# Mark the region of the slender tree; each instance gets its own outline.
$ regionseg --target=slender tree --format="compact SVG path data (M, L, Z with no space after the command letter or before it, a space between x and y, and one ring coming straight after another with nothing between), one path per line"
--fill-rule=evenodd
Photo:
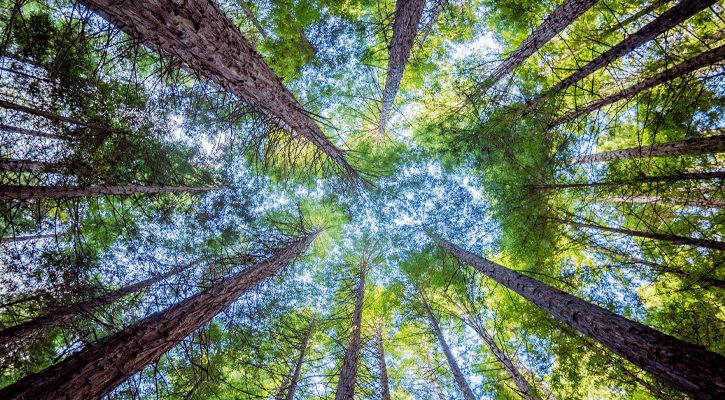
M289 400L293 400L300 374L305 355L313 329L316 317L316 312L313 314L307 331L300 347L300 353L295 366L294 371L287 385L286 381L282 387L278 396L279 399ZM279 394L284 394L283 396L279 396Z
M725 394L725 357L667 335L634 321L630 320L527 276L504 267L467 251L426 231L429 237L460 260L525 298L563 322L608 348L613 352L679 390L695 398L711 400L723 398Z
M204 191L228 189L224 187L166 187L144 186L93 186L89 187L73 186L28 186L4 185L0 187L0 199L12 199L23 200L57 198L84 197L106 195L156 194L161 193L196 192L206 192Z
M63 235L64 233L58 234L47 234L41 235L21 236L17 236L4 238L0 239L0 243L9 243L29 240L33 240L49 238L56 238Z
M348 340L335 396L335 400L346 400L353 399L358 369L358 365L361 337L362 310L364 298L365 279L367 268L367 261L364 257L360 264L360 277L358 287L356 293L356 299Z
M124 135L126 133L120 130L92 122L80 120L59 115L53 113L22 105L3 100L0 100L0 107L42 117L48 119L72 124L95 129L102 132L109 133L114 133ZM43 133L34 133L36 132L23 129L21 132L18 128L8 128L5 130L12 130L21 133L39 136L43 136L55 138L57 136Z
M5 172L10 172L21 173L25 172L30 173L39 173L51 163L45 162L19 159L1 158L0 161L0 171Z
M11 126L10 125L0 124L0 130L19 133L26 135L33 136L43 137L55 139L59 138L58 135L50 133L27 129Z
M569 164L579 164L597 162L602 162L620 159L647 158L652 157L678 156L693 155L721 152L725 151L725 135L718 135L693 139L682 141L642 146L611 151L573 158L569 160Z
M694 180L725 179L725 171L711 171L713 172L691 173L684 173L660 176L648 176L638 177L628 180L619 180L599 182L580 183L558 184L529 185L525 186L527 188L545 190L576 188L598 187L635 185L647 182L674 182L690 180Z
M434 368L426 354L424 353L423 358L425 365L426 373L438 396L439 400L446 400L441 386L436 374Z
M651 205L658 204L679 206L688 207L711 208L716 208L721 209L725 208L725 199L713 198L709 199L701 198L687 198L658 196L585 196L586 200L611 202L620 203L651 204Z
M60 398L81 400L100 399L131 376L159 358L226 308L240 296L270 277L304 251L320 231L315 230L285 248L277 251L269 258L226 279L222 282L160 312L152 315L116 333L110 335L59 363L29 376L0 390L0 399L56 399Z
M384 345L383 341L382 318L377 318L375 324L375 331L377 348L378 352L378 356L380 371L381 397L384 400L390 400L389 384L385 359Z

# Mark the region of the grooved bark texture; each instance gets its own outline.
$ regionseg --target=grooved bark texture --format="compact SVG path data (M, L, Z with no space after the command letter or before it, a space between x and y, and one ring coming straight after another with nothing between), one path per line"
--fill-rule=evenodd
M44 118L63 122L70 123L75 125L89 127L100 131L112 133L125 134L125 133L119 130L91 122L79 120L62 116L48 112L2 100L0 100L0 107L22 112L33 115L40 116ZM7 130L13 130L20 133L36 134L31 131L25 130L21 131L16 128L10 128L9 126ZM48 136L47 134L37 134L38 136L55 137L55 135Z
M364 259L361 263L361 272L358 289L357 290L355 307L351 324L350 333L348 340L335 396L335 400L348 400L353 399L356 382L359 355L362 315L362 309L364 298L365 276L368 262Z
M379 126L379 131L382 134L388 121L394 100L399 88L400 83L411 51L425 4L425 0L397 0L396 5L395 19L393 25L393 34L388 48L389 52L388 68L386 76L386 81L382 96Z
M428 233L431 238L457 258L522 296L560 320L661 380L668 383L677 389L697 399L715 400L725 398L725 357L662 333L644 325L627 319L537 280L504 267L467 251L449 242Z
M7 125L3 124L0 124L0 130L19 133L27 135L43 137L56 139L59 138L57 135L43 132L35 130L31 130Z
M442 348L454 378L463 394L466 400L476 400L452 353L444 338L437 321L433 315L421 290L419 294L424 308L427 314L433 330Z
M99 307L110 304L121 298L149 287L153 284L165 279L170 276L177 274L203 261L202 258L181 268L175 268L165 273L123 288L112 291L104 295L82 302L58 309L50 313L1 331L0 332L0 348L4 347L11 344L15 341L32 334L56 325L62 322L81 314L89 312Z
M575 111L549 124L548 128L550 128L572 121L578 117L589 113L603 107L624 99L630 98L645 90L650 89L665 82L669 81L682 77L687 74L722 61L725 59L725 45L724 45L703 53L689 60L679 64L648 79L627 88L623 90Z
M21 200L76 197L83 197L105 195L155 194L161 193L180 192L199 192L223 189L225 188L193 187L164 187L142 186L94 186L90 187L70 186L25 186L7 185L5 186L0 186L0 199L17 199Z
M599 0L567 0L559 6L527 37L523 43L502 62L490 76L490 80L481 90L478 96L484 95L490 87L509 74L529 57L552 39L580 16L594 5Z
M284 129L294 138L304 137L341 167L350 178L358 179L357 171L350 166L339 149L327 138L318 125L303 108L296 99L233 23L212 0L185 0L181 1L161 0L80 0L80 2L130 36L161 55L167 57L172 56L180 59L199 74L211 80Z
M38 173L42 171L49 163L45 162L28 160L18 159L0 158L0 171L7 172L13 172L20 173L24 172L31 173Z
M659 204L680 206L687 207L691 206L703 208L714 208L725 209L725 199L715 198L708 199L700 198L684 198L657 196L591 196L593 197L586 196L585 200L604 201L620 203L653 204Z
M59 363L27 377L0 390L0 399L32 400L55 399L78 400L92 400L101 398L130 377L152 363L222 311L240 296L274 274L302 252L317 235L317 230L245 271L238 273L220 283L158 313L154 314L123 330L106 337L82 351L71 356Z
M526 107L533 106L545 98L567 88L633 50L686 20L700 11L714 4L718 0L682 0L682 1L645 26L587 64L539 96L527 102Z
M695 155L725 151L725 135L714 136L687 140L683 141L650 145L604 152L580 157L575 157L569 160L569 164L577 164L608 161L620 159L642 158L672 156Z
M312 332L315 320L316 314L314 314L310 322L309 327L302 344L300 348L300 354L297 361L296 366L286 393L285 400L293 400L300 374L306 351Z
M380 371L381 395L382 400L390 400L389 382L388 379L383 340L382 323L379 318L376 323L375 329Z

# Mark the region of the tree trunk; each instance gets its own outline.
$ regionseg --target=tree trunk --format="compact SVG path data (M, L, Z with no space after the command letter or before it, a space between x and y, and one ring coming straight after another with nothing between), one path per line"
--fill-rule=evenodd
M264 61L233 23L214 2L206 0L189 0L179 3L168 0L135 1L131 0L81 0L80 2L130 36L161 55L180 59L199 74L217 83L227 91L235 95L260 114L286 131L294 139L304 137L343 169L343 173L350 179L357 181L359 177L357 172L346 160L343 154L325 135L311 115L303 109L292 93L284 86L281 80Z
M47 119L64 122L76 125L95 129L102 132L113 133L125 135L125 132L112 128L91 122L79 120L62 116L48 112L2 100L0 100L0 107L42 117ZM46 134L37 134L40 136L55 137L55 135L49 136ZM19 133L16 127L11 129ZM24 132L19 132L22 133L31 132L23 129Z
M619 363L614 367L620 369L623 373L631 378L640 385L650 391L654 395L659 398L663 400L670 400L670 397L666 395L659 390L655 387L644 380L629 370ZM613 361L612 364L615 364Z
M725 171L716 171L714 172L692 173L683 173L674 175L660 176L640 177L630 180L624 180L605 182L579 183L573 184L556 184L530 185L524 186L528 188L545 190L554 189L597 187L628 185L638 184L648 182L674 182L688 180L725 179Z
M427 356L423 356L426 366L428 377L435 389L438 396L439 400L446 400L440 384L435 373L435 370L429 360Z
M573 158L568 161L569 164L579 164L597 162L602 162L620 159L624 160L626 159L673 156L698 155L708 153L725 152L725 135L719 135L717 136L705 137L683 141L658 144L622 149Z
M588 114L605 106L612 104L621 100L630 98L645 90L647 90L666 82L685 76L687 74L722 61L725 59L725 45L724 45L703 53L685 62L679 64L648 79L627 88L623 90L575 111L549 124L547 129L572 121L580 116Z
M466 263L535 304L556 318L564 322L656 377L694 398L712 400L725 398L725 357L662 333L644 325L627 319L525 275L511 270L464 250L457 246L426 232L432 239L458 259Z
M100 307L108 305L126 296L145 289L158 282L183 271L204 261L204 257L197 260L181 268L175 268L163 274L156 275L152 278L115 290L89 300L58 309L50 313L12 327L0 331L0 348L7 346L16 341L35 333L57 325L74 317L79 315L88 313Z
M184 192L206 192L204 191L227 189L223 187L165 187L143 186L93 186L89 187L73 186L21 186L5 185L0 187L0 200L16 199L21 200L57 198L84 197L107 195L155 194L161 193Z
M308 330L301 345L300 350L300 354L297 361L294 372L290 381L289 386L286 393L285 400L293 400L296 389L297 383L298 383L304 358L312 332L316 316L316 313L314 313L310 322Z
M532 386L522 374L517 370L512 361L497 345L493 339L484 328L475 321L464 307L455 299L453 301L456 305L461 313L461 319L475 330L481 338L484 343L489 349L515 384L518 390L517 391L520 396L527 400L541 400L539 396L532 390Z
M9 243L28 240L32 240L48 238L55 238L63 235L66 233L62 233L58 234L35 235L29 236L23 236L19 237L17 236L5 238L0 239L0 243Z
M529 370L526 367L518 358L516 354L512 354L511 358L514 365L519 370L527 377L530 381L535 383L537 387L545 396L544 400L559 400L549 389L546 385L537 381L533 373Z
M442 348L455 379L466 400L476 400L469 386L445 340L439 326L437 321L433 315L421 290L419 291L419 295L430 322L433 330Z
M590 228L616 233L632 236L652 239L674 243L678 244L709 248L719 250L725 250L725 242L705 239L686 237L668 234L663 234L630 230L624 229L607 227L596 225L579 223L567 220L558 220L564 223L574 226Z
M683 198L675 197L653 196L584 196L585 200L621 203L647 204L656 205L655 204L688 207L711 208L716 208L721 209L725 208L725 199L715 198L708 199L700 198Z
M255 16L252 10L247 7L246 5L241 5L243 11L247 17L253 24L257 30L261 35L266 42L268 38L267 34L265 30L261 25Z
M503 61L494 71L489 78L474 96L475 97L483 96L488 90L500 80L512 72L528 58L562 31L584 13L597 3L598 0L566 0L559 6L526 38L524 42Z
M394 100L399 88L408 58L411 51L425 4L425 0L397 0L396 5L395 19L393 25L393 33L391 41L388 47L389 51L388 70L387 70L385 87L382 95L380 117L378 129L380 136L382 137L391 112Z
M38 173L51 164L47 162L37 161L18 159L0 158L0 172L29 173Z
M365 279L367 266L367 262L364 258L361 264L359 285L357 291L355 307L351 324L350 333L345 353L335 396L335 400L348 400L353 399L358 367L359 351L361 339L360 338L361 334L360 330L362 319L362 311L364 296Z
M59 139L58 135L50 133L47 133L39 131L15 127L3 124L0 124L0 130L19 133L27 135L43 137L55 139Z
M598 57L534 99L529 100L526 104L527 108L536 105L542 100L580 81L594 72L606 66L612 62L688 19L692 16L717 2L717 0L682 0L676 5L662 14L656 19L643 27Z
M0 399L42 399L92 400L101 398L130 377L159 358L226 308L240 296L270 277L305 250L320 231L316 230L303 238L276 253L271 257L226 279L222 282L160 312L152 315L125 329L110 335L59 363L39 372L28 376L15 383L0 390Z
M380 377L381 389L381 396L382 400L390 400L389 381L388 382L387 370L385 360L385 355L383 341L382 322L380 318L376 322L375 330L378 353L379 365L381 373Z

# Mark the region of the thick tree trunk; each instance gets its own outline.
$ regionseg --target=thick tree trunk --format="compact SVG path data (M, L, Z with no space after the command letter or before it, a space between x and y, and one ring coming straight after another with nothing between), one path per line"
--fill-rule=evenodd
M632 185L648 182L674 182L688 180L725 179L725 171L716 171L714 172L692 173L684 173L673 175L662 176L640 177L630 180L623 180L604 182L581 183L571 184L554 184L532 185L526 185L527 188L544 190L557 189L577 188L598 187Z
M524 42L503 61L494 71L489 78L474 96L476 97L484 95L493 85L516 69L520 65L529 57L537 51L573 22L580 16L596 4L598 0L566 0L559 6L526 38Z
M360 278L356 296L356 301L348 340L335 396L335 400L348 400L353 399L358 369L358 364L361 335L362 310L364 298L365 279L367 266L367 262L364 258L361 263L360 272Z
M378 129L379 133L382 137L391 112L394 100L399 88L408 58L412 49L419 24L425 4L425 0L397 0L396 5L395 19L393 25L393 33L391 41L388 47L389 51L389 56L385 87L383 91L381 103L380 117Z
M717 2L717 0L683 0L676 5L645 26L587 64L536 98L527 101L526 106L531 107L537 104L542 100L580 81L594 72L606 66L612 62L688 19L692 16Z
M99 131L110 133L116 133L122 135L126 134L124 132L116 129L101 125L92 122L84 121L66 117L14 103L3 100L0 100L0 107L42 117L47 119L69 123L74 125L87 127L95 129ZM11 128L20 133L32 132L25 130L21 132L15 128ZM55 135L49 136L46 134L38 134L38 136L55 137Z
M646 158L655 157L695 155L720 152L725 152L725 135L719 135L717 136L705 137L683 141L628 148L573 158L568 161L569 164L579 164L597 162L602 162L620 159Z
M300 348L300 354L297 361L294 372L286 389L286 396L283 398L286 400L293 400L296 389L297 383L298 383L304 358L312 332L316 316L316 312L312 317L309 326L308 330L304 338Z
M72 318L79 315L88 313L100 307L108 305L126 296L145 289L158 282L183 271L202 262L205 259L201 258L183 267L173 269L163 274L156 275L152 278L115 290L89 300L58 309L50 313L12 327L0 331L0 348L6 347L16 341L35 333L59 324Z
M512 380L516 386L518 394L526 400L541 400L539 396L532 390L532 386L528 381L518 370L514 365L511 359L501 350L487 331L472 318L467 309L462 306L459 302L454 299L453 301L456 305L461 313L461 319L474 329Z
M631 98L641 92L652 88L661 84L684 76L687 74L723 61L725 58L725 45L724 45L703 53L685 62L679 64L648 79L627 88L623 90L575 111L549 124L548 129L574 120L580 116L585 115L606 106L625 99Z
M159 358L226 308L240 296L274 274L306 249L319 231L314 231L291 245L277 252L271 257L226 279L222 282L160 312L152 315L121 331L110 335L59 363L27 377L0 390L0 399L42 399L90 400L99 399L136 373Z
M656 377L694 398L712 400L725 398L725 357L662 333L644 325L627 319L530 277L506 268L469 252L427 232L432 239L458 259L467 263L494 280L522 296L560 320L564 322Z
M37 161L18 159L0 158L0 172L29 173L38 173L52 163Z
M167 0L138 1L134 0L81 0L80 2L130 36L161 55L180 59L199 74L213 81L290 134L293 140L304 137L343 169L345 175L354 180L358 179L357 171L346 161L342 153L324 134L314 119L306 112L293 95L283 84L281 80L264 61L234 24L212 0L189 0L182 2Z
M424 355L424 360L428 377L431 383L434 387L438 396L439 400L446 400L439 381L438 381L436 373L434 368L430 362L427 356Z
M705 239L686 237L668 234L663 234L630 230L618 228L614 228L596 225L579 223L567 220L558 220L564 223L574 226L587 228L591 228L616 233L632 236L652 239L690 246L709 248L719 250L725 250L725 242Z
M165 187L143 186L94 186L90 187L70 186L16 186L6 185L0 187L0 200L14 199L23 200L57 198L84 197L106 195L156 194L161 193L184 192L201 192L213 190L227 189L223 187Z
M58 135L53 134L51 133L47 133L39 131L26 129L7 125L3 124L0 124L0 130L19 133L32 136L45 137L47 138L58 139Z
M64 235L64 232L59 234L34 235L30 236L22 236L18 237L18 236L4 238L0 239L0 243L9 243L21 241L41 239L48 238L55 238Z
M656 196L585 196L585 200L621 203L648 204L655 205L655 204L688 207L711 208L716 208L721 209L725 208L725 199L715 198L708 199L700 198L685 198Z
M378 356L380 372L381 396L382 400L390 400L389 382L388 379L383 340L382 322L380 318L376 322L375 330L377 347L378 351Z
M432 329L436 336L443 350L454 378L463 394L466 400L476 400L472 392L453 355L444 338L437 321L433 315L421 290L419 294L423 306L429 319Z

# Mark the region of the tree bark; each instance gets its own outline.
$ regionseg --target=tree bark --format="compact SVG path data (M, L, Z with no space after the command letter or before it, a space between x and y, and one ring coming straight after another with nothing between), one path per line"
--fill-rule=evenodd
M624 99L630 98L641 92L652 88L661 84L684 76L687 74L723 61L725 58L725 45L724 45L703 53L689 60L679 64L650 78L629 87L623 90L575 111L549 124L547 129L572 121L580 116L588 114L596 110Z
M367 267L367 262L364 258L361 263L359 285L357 290L355 307L351 324L350 333L348 340L335 396L335 400L348 400L353 399L358 367L359 351L361 339L360 338L361 334L360 330L362 319L362 311L364 296L365 279Z
M278 251L271 257L226 279L222 282L160 312L152 315L125 329L110 335L59 363L27 377L0 390L0 399L43 399L92 400L99 399L136 373L159 358L226 308L240 296L270 277L304 251L320 231L316 230L289 246Z
M73 186L24 186L2 185L0 188L0 200L16 199L21 200L57 198L86 197L104 195L158 194L159 193L184 192L201 192L213 190L227 189L223 187L165 187L143 186L93 186L89 187Z
M383 340L382 323L381 319L377 319L375 328L376 338L378 353L379 365L381 373L380 377L381 389L381 396L382 400L390 400L389 382L387 373L387 369L385 360L385 356Z
M89 300L58 309L50 313L12 327L0 331L0 348L7 346L16 341L35 333L59 324L81 314L86 314L100 307L108 305L126 296L137 292L147 288L156 283L181 272L204 261L203 257L181 268L175 268L163 274L158 274L151 278L145 280L107 293Z
M437 321L433 315L421 290L419 291L419 295L430 322L432 329L436 336L442 348L455 379L466 400L476 400L469 386L445 340L439 326Z
M529 370L526 367L518 358L516 354L512 354L512 360L514 364L530 381L535 383L537 387L545 396L544 400L559 400L550 390L546 385L537 381L533 373Z
M725 398L725 357L662 333L642 324L630 320L520 273L513 271L467 251L430 233L426 232L433 240L457 258L522 296L560 320L656 377L694 398L712 400Z
M22 236L18 237L18 236L4 238L0 239L0 243L9 243L28 240L32 240L48 238L55 238L64 235L64 232L59 234L34 235L30 236Z
M42 117L47 119L64 122L76 125L95 129L102 132L113 133L125 135L125 132L112 128L91 122L78 120L76 119L65 117L52 113L14 103L3 100L0 100L0 107ZM20 133L32 132L27 130L19 131L18 128L8 128L10 127L2 129L13 130ZM49 136L46 134L27 133L39 136L56 137L55 135Z
M80 2L130 36L161 55L180 59L199 74L217 83L227 91L233 94L271 122L278 125L294 139L305 138L343 169L345 175L356 182L359 177L357 171L348 163L343 154L325 135L310 114L304 110L297 100L232 22L214 2L206 0L189 0L177 3L170 0L81 0Z
M19 133L27 135L57 139L59 139L58 135L50 133L47 133L35 130L31 130L7 125L3 124L0 124L0 130Z
M691 173L684 173L672 175L660 176L640 177L630 180L622 180L606 182L579 183L569 184L556 184L528 185L524 187L543 190L556 189L599 187L614 186L638 184L648 182L674 182L688 180L725 179L725 171L713 171L715 172Z
M514 51L494 70L489 79L473 97L478 97L483 96L488 90L500 80L512 72L528 58L562 31L584 13L597 3L598 0L566 0L551 13L525 40L518 48Z
M0 172L29 173L38 173L51 164L47 162L18 159L0 158Z
M608 65L613 61L625 55L645 43L655 38L659 35L683 22L692 16L717 2L717 0L683 0L665 12L656 19L643 27L592 61L537 97L526 102L526 108L534 106L544 99L580 81L594 72Z
M656 204L678 206L687 207L712 208L725 209L725 199L715 198L708 199L700 198L685 198L675 197L653 196L586 196L584 200L601 201L623 203L646 204Z
M446 400L440 384L435 373L435 370L429 360L427 356L423 356L427 371L428 377L435 389L438 396L439 400Z
M644 158L655 157L697 155L709 153L725 152L725 135L720 135L716 136L706 137L683 141L658 144L622 149L573 158L568 161L569 164L579 164L597 162L602 162L620 159Z
M395 97L398 91L409 55L413 46L418 27L425 4L425 0L397 0L395 18L393 25L393 33L389 47L389 56L385 87L382 95L380 115L378 130L381 138L384 133L385 127L389 119Z
M298 383L304 358L312 332L316 316L316 313L313 315L307 332L300 348L300 354L297 361L295 369L286 392L285 400L293 400L296 389L297 383Z

